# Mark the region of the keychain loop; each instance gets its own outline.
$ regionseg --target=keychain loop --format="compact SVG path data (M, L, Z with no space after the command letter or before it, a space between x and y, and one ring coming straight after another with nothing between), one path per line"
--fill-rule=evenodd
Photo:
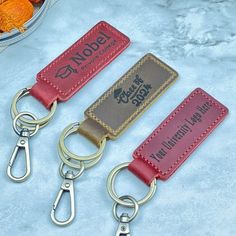
M40 128L45 126L50 121L54 114L56 110L57 106L57 101L54 101L51 107L50 111L48 115L40 119L32 120L23 118L23 116L20 120L25 123L29 125L39 125L40 127ZM11 114L13 118L14 119L19 113L18 109L17 108L17 104L20 99L28 95L31 88L25 88L21 90L14 96L11 107Z
M83 161L85 166L85 169L89 168L93 166L101 159L106 143L106 138L103 139L99 148L97 152L93 154L85 156L79 156L69 151L65 144L65 139L70 135L77 132L78 128L80 124L77 122L72 124L71 124L64 129L60 137L59 143L58 147L59 153L61 160L69 166L75 168L77 168L77 164L72 162L67 159L69 159L77 161Z
M19 137L8 164L7 169L7 174L9 178L16 182L22 182L26 180L30 175L31 171L30 160L29 139L29 138L37 133L39 129L39 125L38 124L33 128L32 126L30 131L29 127L23 128L16 122L20 122L20 117L24 116L28 116L34 120L38 119L31 113L27 112L23 112L21 113L20 113L14 118L13 123L13 128L16 133ZM26 163L25 173L21 176L15 176L12 171L16 159L17 159L20 149L24 150L25 156L25 165Z
M85 169L84 164L83 162L80 162L80 168L76 168L76 170L80 169L79 170L77 174L73 174L73 177L70 179L74 179L73 180L81 176L83 173ZM59 172L62 178L65 178L66 177L66 173L63 172L63 169L65 165L65 163L61 162L60 166L59 167Z
M138 203L132 196L127 195L123 196L122 196L118 199L123 200L127 202L126 200L128 200L133 203L134 209L134 211L131 216L128 216L128 213L127 216L128 218L127 223L131 222L137 215L138 213L139 207ZM115 202L113 206L113 214L116 220L119 221L121 217L124 213L120 216L118 216L117 211L117 209L120 204L116 202Z
M91 160L93 161L81 161L75 160L70 157L69 157L64 153L63 152L60 146L58 146L58 153L63 163L72 168L79 169L80 167L80 163L83 162L83 164L85 168L86 169L90 168L96 164L97 164L97 162L101 159L102 155L102 154L95 159ZM75 162L79 162L78 164ZM71 161L73 160L74 162Z
M116 192L114 187L115 181L115 179L119 172L124 169L127 168L130 163L128 162L121 164L114 168L110 173L107 180L107 190L111 198L116 202L121 205L128 207L134 207L134 204L130 202L125 201L120 198L119 197ZM154 179L151 184L150 186L150 190L149 191L145 197L138 201L137 200L138 205L142 205L150 200L154 195L156 191L157 186L156 185L156 179Z
M15 117L13 121L13 128L16 134L20 136L23 128L19 125L17 123L18 119L20 122L20 118L23 116L27 116L33 119L34 120L38 119L37 118L36 116L29 112L22 112L20 113L16 116ZM32 131L29 127L26 128L32 132L29 132L29 136L31 137L37 133L39 129L39 124L36 124L34 128L34 131L32 127Z

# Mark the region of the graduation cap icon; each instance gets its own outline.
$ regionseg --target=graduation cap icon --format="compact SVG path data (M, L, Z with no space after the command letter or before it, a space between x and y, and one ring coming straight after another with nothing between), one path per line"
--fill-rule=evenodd
M122 88L118 88L120 89L116 89L114 92L114 97L115 99L119 97L122 91Z
M68 65L61 67L57 72L55 77L58 78L64 79L68 77L73 73L78 73L76 69L74 69L71 65Z

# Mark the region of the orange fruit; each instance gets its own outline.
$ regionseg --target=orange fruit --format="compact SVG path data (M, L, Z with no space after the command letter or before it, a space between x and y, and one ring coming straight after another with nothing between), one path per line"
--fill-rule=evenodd
M33 3L40 3L42 1L40 0L29 0ZM1 1L2 0L0 0L0 1Z
M25 22L29 20L33 16L34 8L30 1L26 0L8 0L0 4L0 31L7 32L8 32L15 28L22 32L25 30L23 26Z

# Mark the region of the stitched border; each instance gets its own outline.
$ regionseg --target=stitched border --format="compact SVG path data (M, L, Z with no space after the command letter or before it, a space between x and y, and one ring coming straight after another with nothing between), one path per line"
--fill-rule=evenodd
M177 73L165 64L158 59L153 55L149 53L142 58L119 80L101 97L87 110L86 114L91 118L92 118L114 135L117 135L132 119L140 113L141 113L143 109L169 85L178 75ZM93 112L97 107L113 93L115 89L126 81L136 71L149 59L153 60L156 63L170 73L171 75L160 87L160 88L153 93L135 112L131 115L115 130L113 129L108 125L96 116Z
M166 121L157 129L153 132L149 138L134 152L139 156L156 170L163 176L168 175L174 167L178 165L181 160L189 153L202 138L203 137L207 134L208 134L212 127L214 127L221 118L222 117L227 113L227 110L218 103L209 97L202 91L198 89L198 90L194 92L174 111L172 115L170 115ZM149 144L154 137L175 117L177 113L179 113L191 100L194 97L199 94L201 95L208 100L217 108L221 110L220 114L207 128L183 153L179 156L175 162L171 164L167 171L163 172L164 171L159 170L159 168L145 157L141 152L144 147Z
M123 34L107 23L103 21L96 25L88 32L83 36L73 45L57 58L53 61L40 72L39 73L39 78L41 79L60 93L61 95L66 96L72 91L75 89L82 83L89 78L92 73L97 70L97 68L101 66L102 64L108 60L122 48L129 41L128 37ZM67 91L63 92L60 88L45 77L45 73L59 61L61 60L76 47L78 46L78 44L82 43L92 34L100 27L104 27L108 30L109 30L118 37L122 39L121 42L117 48L110 53L107 57L102 60L94 67L81 79L72 87Z

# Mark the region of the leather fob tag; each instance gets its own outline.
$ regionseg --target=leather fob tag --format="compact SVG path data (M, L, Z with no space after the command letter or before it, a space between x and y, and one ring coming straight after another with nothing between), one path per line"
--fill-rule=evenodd
M86 110L85 115L103 129L102 133L106 133L107 138L113 139L117 138L128 126L132 122L158 97L175 81L178 76L177 72L175 71L163 62L151 54L147 54L142 58L125 74L106 92L93 104Z
M31 95L35 97L48 108L49 108L55 100L60 101L66 101L86 84L90 80L107 65L117 57L130 43L129 38L107 23L103 21L96 25L81 38L63 53L37 74L37 82L30 91Z
M136 159L129 165L129 170L131 171L147 184L150 184L154 178L158 178L164 180L168 179L181 165L190 155L217 126L218 126L228 113L228 109L211 96L201 89L199 88L191 93L152 133L134 152L132 156Z

